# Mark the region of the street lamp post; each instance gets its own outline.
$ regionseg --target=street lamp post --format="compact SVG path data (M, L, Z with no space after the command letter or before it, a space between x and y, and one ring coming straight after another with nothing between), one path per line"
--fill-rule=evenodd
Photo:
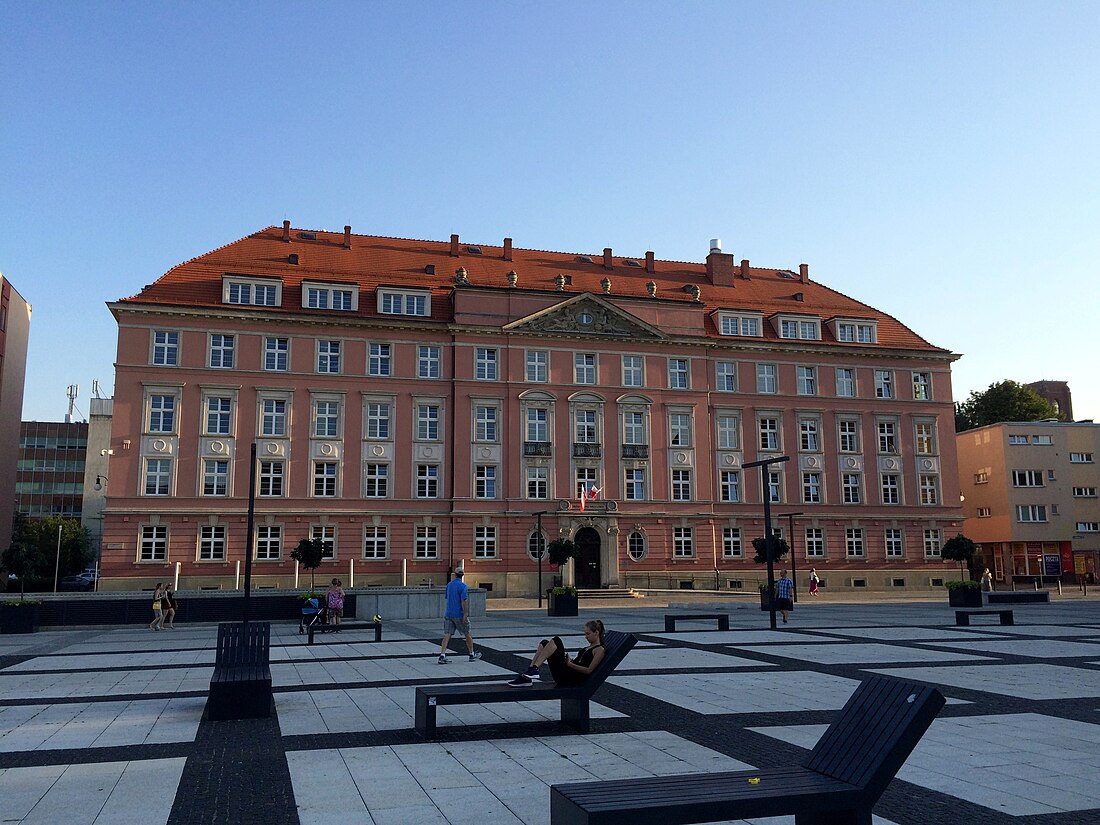
M770 465L790 461L790 456L780 456L748 463L742 465L743 469L761 467L761 479L764 513L765 529L764 533L767 564L767 591L769 595L770 613L770 626L773 630L777 629L775 602L773 594L775 584L774 571L773 539L771 525L770 497L767 484L767 469Z
M781 514L777 517L787 516L789 523L789 537L788 541L791 557L792 589L793 601L797 603L797 585L796 556L794 538L793 521L794 517L804 515L806 513L800 512Z
M539 511L534 514L536 517L536 525L538 540L538 582L537 586L538 590L538 608L541 609L543 605L542 570L543 568L543 556L545 552L545 543L541 523L542 516L550 513L552 511Z

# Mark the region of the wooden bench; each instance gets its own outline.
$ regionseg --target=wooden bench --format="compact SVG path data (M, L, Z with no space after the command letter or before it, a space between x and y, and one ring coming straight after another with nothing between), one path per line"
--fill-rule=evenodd
M272 684L270 668L270 622L265 622L219 623L215 666L211 681L206 709L208 718L215 721L232 719L265 718L271 716L272 700Z
M970 618L974 616L995 615L999 616L1000 625L1014 625L1013 612L1011 609L1000 610L994 609L964 609L955 611L956 622L956 626L971 626Z
M382 622L349 622L338 624L313 624L308 627L308 645L314 644L314 637L315 633L325 633L338 632L344 630L360 630L373 628L375 633L374 642L382 642Z
M875 675L860 685L801 765L767 769L553 785L550 791L551 825L610 825L615 822L636 825L674 825L794 814L797 825L870 825L873 807L946 701L936 688Z
M720 631L729 631L729 614L723 613L694 613L692 614L665 614L664 619L664 629L666 633L676 632L676 621L703 620L717 620L717 629Z
M559 687L552 682L535 681L532 685L521 688L510 687L507 683L448 685L417 687L415 698L415 730L427 739L435 736L437 707L443 705L482 704L523 701L557 700L561 703L561 721L578 731L586 733L590 730L590 698L638 641L634 635L616 631L604 631L605 654L599 665L584 682L577 686Z

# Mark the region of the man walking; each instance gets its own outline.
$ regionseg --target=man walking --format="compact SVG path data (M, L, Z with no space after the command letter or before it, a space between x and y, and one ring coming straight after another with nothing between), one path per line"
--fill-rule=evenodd
M446 587L446 606L444 620L444 632L438 664L450 664L447 656L448 646L452 635L457 632L465 636L470 661L475 661L481 658L482 653L474 650L474 644L470 630L468 613L469 607L467 585L463 582L464 570L460 568L454 572L454 578Z
M776 583L776 606L782 615L783 622L787 624L790 611L793 609L793 581L789 578L785 569L784 569Z

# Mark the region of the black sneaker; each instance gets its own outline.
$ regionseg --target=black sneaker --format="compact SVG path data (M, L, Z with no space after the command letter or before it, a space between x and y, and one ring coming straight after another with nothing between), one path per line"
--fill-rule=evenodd
M532 679L524 674L520 674L506 684L512 687L527 687L532 685Z

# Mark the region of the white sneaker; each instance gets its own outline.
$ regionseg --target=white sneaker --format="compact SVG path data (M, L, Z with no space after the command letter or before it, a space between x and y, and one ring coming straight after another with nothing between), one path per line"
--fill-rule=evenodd
M482 654L479 650L469 655L469 661L476 661L482 658Z

